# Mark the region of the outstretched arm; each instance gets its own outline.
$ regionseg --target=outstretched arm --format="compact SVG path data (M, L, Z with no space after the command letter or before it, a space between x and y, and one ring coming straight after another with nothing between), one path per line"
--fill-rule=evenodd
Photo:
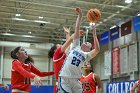
M66 50L70 45L73 40L73 35L71 35L71 37L62 45L61 50L62 52L66 51Z
M75 40L79 38L79 34L80 26L82 18L82 12L80 8L76 8L75 10L78 15L76 22L75 31L73 39Z
M75 40L79 38L79 35L80 25L82 17L82 13L80 8L76 8L76 13L77 11L78 17L76 23L75 29L75 33L72 35L71 36L66 42L62 45L61 50L64 51L69 47L67 46L71 46L70 45L74 38L74 40Z
M66 37L66 42L70 37L70 28L64 27L63 27ZM70 45L66 48L65 53L69 53L68 52L70 48Z
M95 49L94 49L90 52L92 57L94 57L99 53L100 49L100 47L99 42L97 38L96 31L95 27L92 25L91 27L93 31L93 35L94 41Z
M31 64L31 72L32 72L37 75L41 77L49 76L54 74L54 72L42 72L40 71L35 67Z
M67 41L70 37L70 28L64 27L63 28L66 35L66 39Z

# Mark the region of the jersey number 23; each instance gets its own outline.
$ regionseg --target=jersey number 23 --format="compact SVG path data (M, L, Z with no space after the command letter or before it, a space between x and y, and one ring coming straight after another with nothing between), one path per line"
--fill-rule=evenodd
M81 61L75 57L73 57L71 64L77 66L78 67Z

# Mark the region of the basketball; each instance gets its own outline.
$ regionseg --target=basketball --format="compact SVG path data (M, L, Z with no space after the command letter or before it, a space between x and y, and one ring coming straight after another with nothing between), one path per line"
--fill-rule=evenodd
M101 16L101 13L99 9L95 8L93 9L88 10L87 14L86 15L87 20L91 21L89 22L94 22L94 23L100 20Z

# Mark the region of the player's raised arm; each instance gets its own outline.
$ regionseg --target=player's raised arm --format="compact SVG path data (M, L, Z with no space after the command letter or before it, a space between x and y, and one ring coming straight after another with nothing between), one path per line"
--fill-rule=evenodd
M67 51L66 50L70 45L73 40L73 36L75 35L71 35L69 39L68 37L68 41L67 39L66 42L62 45L61 50L61 51L65 52L63 51Z
M78 39L80 34L79 33L81 20L82 18L82 12L80 8L76 8L75 10L78 15L75 28L75 33L72 35L71 36L63 45L61 49L63 51L65 51L71 43L73 40Z
M91 51L91 54L94 58L100 51L100 47L99 42L97 38L96 32L96 28L92 25L91 24L91 28L93 31L94 44L95 48Z
M67 41L70 37L70 28L64 27L63 27L65 35L66 35L66 39Z
M75 40L79 38L79 35L80 25L82 18L82 12L80 8L76 8L75 10L78 15L76 22L75 31L73 39Z
M63 27L65 35L66 35L66 42L70 37L70 28L64 27ZM69 53L68 52L70 48L70 45L66 48L65 53ZM61 50L64 50L62 48L64 47L62 47Z

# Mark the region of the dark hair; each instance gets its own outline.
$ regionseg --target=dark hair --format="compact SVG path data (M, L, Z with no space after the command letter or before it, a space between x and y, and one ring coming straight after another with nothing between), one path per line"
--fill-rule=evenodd
M85 31L86 31L86 27L83 27L82 30Z
M11 58L16 59L18 59L17 55L15 54L20 50L21 46L16 47L14 50L11 51Z
M91 72L93 72L94 74L93 65L91 65L90 73Z
M48 53L48 57L50 58L53 58L54 53L57 47L56 44L52 46Z
M91 68L90 72L94 72Z
M31 56L27 56L29 57L25 60L25 64L32 63L34 63L34 61L32 57Z

